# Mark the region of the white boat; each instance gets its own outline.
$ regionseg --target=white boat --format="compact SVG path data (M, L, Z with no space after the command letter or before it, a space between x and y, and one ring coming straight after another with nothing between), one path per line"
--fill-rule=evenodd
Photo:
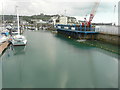
M13 36L12 39L12 41L11 41L14 46L22 46L27 44L27 39L24 37L26 36L20 35L19 22L19 15L17 11L17 18L18 30L18 34Z
M14 36L13 36L12 40L12 44L15 46L22 46L27 44L27 38L26 40L25 36L21 35L16 35Z
M8 40L8 37L4 36L0 36L0 44Z
M55 31L52 31L52 33L57 33L57 30L53 30Z
M77 40L77 42L83 42L87 41L83 39L81 40Z

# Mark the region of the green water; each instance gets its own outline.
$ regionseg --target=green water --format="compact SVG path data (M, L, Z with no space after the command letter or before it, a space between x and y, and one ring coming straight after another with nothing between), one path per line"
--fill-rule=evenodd
M2 56L1 59L2 76L2 87L5 88L117 88L118 86L118 63L117 54L112 53L98 48L89 46L82 44L79 43L73 40L69 39L56 35L53 34L49 32L39 31L35 32L27 31L25 34L28 40L28 43L26 47L16 47L10 46Z

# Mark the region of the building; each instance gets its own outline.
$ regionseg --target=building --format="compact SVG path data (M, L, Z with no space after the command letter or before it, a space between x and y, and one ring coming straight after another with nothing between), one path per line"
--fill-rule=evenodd
M60 18L59 16L59 20L58 24L67 24L68 18L65 16L61 16Z
M68 19L67 23L70 24L76 24L77 22L76 18L74 17L68 17Z
M32 19L30 20L34 23L39 23L43 20L39 19Z
M52 24L56 25L54 24L76 24L77 21L75 17L62 16L53 16L52 18L51 16Z

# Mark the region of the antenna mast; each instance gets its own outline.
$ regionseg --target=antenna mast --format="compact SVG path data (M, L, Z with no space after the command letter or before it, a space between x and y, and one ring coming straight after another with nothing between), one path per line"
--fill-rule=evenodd
M16 6L17 17L17 21L18 31L18 35L20 35L20 29L19 26L20 28L19 21L19 15L18 10L18 6Z

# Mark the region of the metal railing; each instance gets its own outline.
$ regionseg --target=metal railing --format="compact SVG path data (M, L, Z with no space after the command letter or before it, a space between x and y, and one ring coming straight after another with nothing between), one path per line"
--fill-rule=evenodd
M54 27L60 29L72 30L85 31L95 31L95 26L91 26L93 25L88 26L84 25L85 26L73 24L74 25L68 25L58 24Z

